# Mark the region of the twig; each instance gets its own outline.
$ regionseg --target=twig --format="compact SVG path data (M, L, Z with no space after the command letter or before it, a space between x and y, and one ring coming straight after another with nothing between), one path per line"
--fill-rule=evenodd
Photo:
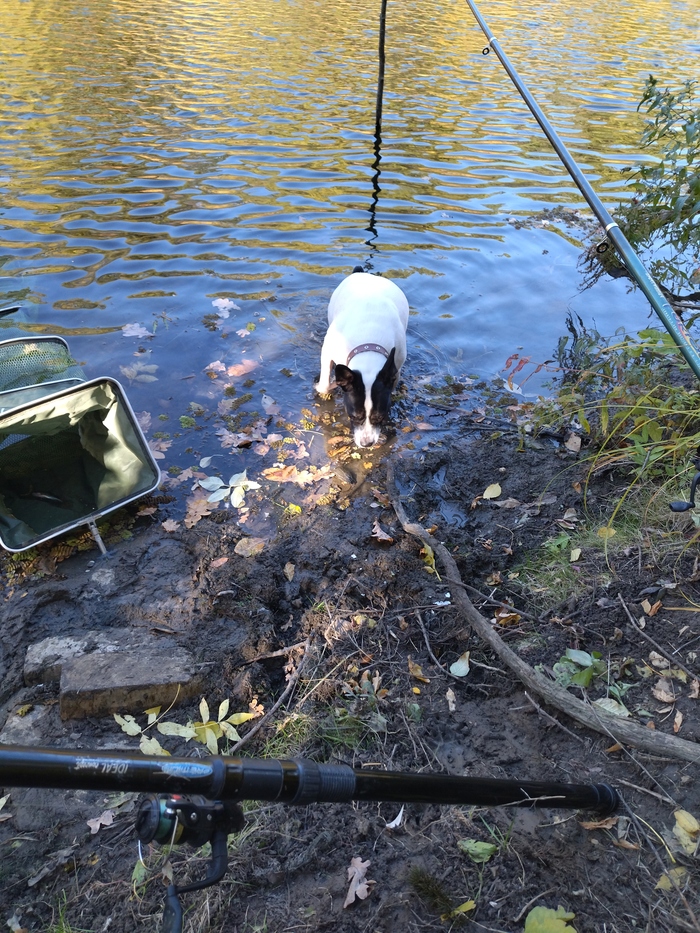
M664 657L672 664L684 671L692 680L700 680L700 675L692 672L653 639L640 628L620 593L618 593L618 598L628 617L629 622L636 631L639 634L645 639Z
M258 656L250 660L244 662L244 666L250 665L259 661L287 655L288 654L295 650L306 646L308 642L299 642L276 651L261 655Z
M551 723L557 726L570 736L580 743L585 744L585 740L581 737L572 732L556 719L542 709L536 701L532 699L525 690L525 697L532 705L538 713L540 715Z
M293 690L301 674L303 668L308 657L308 650L312 639L309 637L304 644L304 652L303 656L299 662L296 669L290 677L286 688L282 694L270 709L246 735L239 740L231 749L232 753L236 752L254 736L271 718L277 710L286 700Z
M438 661L432 650L426 629L419 611L416 611L415 614L424 637L425 642L429 656L435 664L443 673L459 682L463 682L463 678L453 674Z
M580 722L599 732L614 729L621 739L632 745L651 752L693 762L700 762L700 747L697 743L648 729L601 711L596 711L593 706L575 698L563 688L535 670L506 645L485 617L479 613L460 586L461 581L458 569L452 555L419 524L409 520L396 492L393 473L393 465L390 461L387 465L387 484L396 514L405 532L428 544L444 566L446 579L456 587L454 599L463 616L476 634L494 650L501 660L528 688L546 702Z
M538 900L543 897L549 894L554 892L557 888L553 888L542 892L538 894L529 901L527 903L513 920L514 923L518 923L522 918L530 907Z
M667 796L637 785L620 778L618 778L616 782L654 797L665 803L676 806L675 802L671 798Z

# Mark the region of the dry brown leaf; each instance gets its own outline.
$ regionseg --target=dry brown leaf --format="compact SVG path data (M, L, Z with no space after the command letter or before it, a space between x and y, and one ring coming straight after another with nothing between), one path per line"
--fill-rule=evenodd
M683 716L682 712L678 711L675 714L673 726L673 732L677 734L680 730L683 722Z
M212 503L208 501L206 491L202 490L197 492L186 501L186 505L187 509L184 521L185 526L189 529L204 517L208 515L217 508L218 503Z
M246 374L258 367L259 363L251 359L244 359L242 363L233 365L227 368L226 372L229 376L238 377Z
M333 475L328 464L314 472L307 470L300 471L293 465L289 465L281 467L273 467L262 471L263 475L269 480L276 482L291 482L303 487L312 483L328 478Z
M180 523L172 519L168 519L161 523L163 530L170 533L177 531L180 527Z
M625 839L619 839L617 840L613 840L613 844L617 847L629 850L635 850L635 851L640 849L640 845L631 842Z
M111 810L105 810L97 817L86 821L91 830L92 835L96 834L102 826L108 826L112 824L114 820L114 812Z
M222 557L212 561L210 565L210 569L216 569L222 566L229 561L229 557Z
M423 683L430 683L430 679L425 677L420 666L412 660L410 656L408 658L408 666L410 674L416 679Z
M292 582L294 577L295 571L295 564L291 562L287 562L284 567L283 571L286 578L289 582Z
M616 743L605 749L605 753L612 753L617 752L623 750L623 746L620 743Z
M494 504L500 508L507 509L513 509L519 507L521 504L520 500L518 500L512 497L509 497L504 500L500 501L495 501Z
M392 544L395 540L381 528L379 521L375 521L373 524L373 529L370 537L380 542Z
M154 506L142 507L136 514L136 517L147 517L153 515L157 511L157 507Z
M502 606L495 614L494 619L497 623L503 626L517 625L520 622L521 618L520 614L513 610L509 610Z
M689 698L693 698L696 699L700 698L700 681L694 680L691 685L689 694Z
M661 702L674 704L676 700L676 697L673 691L673 686L671 681L662 677L657 683L652 690L652 693L655 698Z
M343 906L346 908L357 899L366 899L370 892L370 885L374 885L374 881L366 879L366 872L371 863L370 860L363 861L358 857L354 857L348 869L348 880L350 884L348 892Z
M569 451L577 453L581 450L581 437L573 433L571 433L564 442L565 446Z
M167 450L172 445L172 440L156 439L149 439L148 445L152 455L156 460L164 459L165 455L163 451Z
M235 553L241 556L246 557L254 556L261 552L264 548L266 543L264 539L251 537L241 539L236 545L234 549Z
M601 829L610 829L617 825L619 817L609 817L599 821L584 821L579 824L583 829L590 831Z

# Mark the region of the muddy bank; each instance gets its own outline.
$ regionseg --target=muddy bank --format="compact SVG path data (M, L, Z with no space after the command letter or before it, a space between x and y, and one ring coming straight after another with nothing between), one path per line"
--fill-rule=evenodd
M693 697L693 677L683 680L634 629L617 594L649 637L692 672L700 668L694 651L700 638L693 549L662 554L642 537L636 547L587 549L574 561L562 560L564 584L574 566L575 586L539 593L533 558L561 549L561 536L604 514L622 479L606 476L583 499L582 471L574 453L547 438L535 444L494 427L476 432L478 412L440 414L408 443L374 453L362 460L329 461L341 469L290 493L282 484L272 509L269 489L247 492L245 522L237 511L217 509L186 528L177 501L157 503L138 518L135 509L115 521L108 559L80 550L63 560L46 548L32 566L5 559L2 645L2 741L85 749L139 749L139 735L126 735L111 715L62 718L61 658L45 661L40 678L27 667L27 650L49 638L72 638L78 655L186 651L192 660L192 698L182 698L163 718L171 723L200 721L200 697L206 698L210 711L230 700L230 712L252 711L256 717L236 727L243 738L286 690L290 674L299 676L283 705L263 723L241 754L270 757L308 756L317 760L452 775L613 784L624 793L626 807L607 825L585 828L585 815L549 809L539 811L423 805L406 806L400 826L388 828L401 808L393 803L324 804L290 809L268 804L249 804L243 833L230 839L231 869L222 885L182 898L188 908L187 930L243 931L442 929L461 922L477 929L521 931L530 908L563 905L576 931L693 930L698 910L697 859L684 849L674 830L678 809L700 814L695 764L619 746L614 736L588 730L530 697L492 651L484 649L457 608L439 567L402 531L385 480L386 456L391 458L406 513L435 534L455 558L463 583L505 642L532 666L563 677L557 668L567 651L600 652L602 666L584 690L592 700L611 698L611 686L633 718L662 732L698 740L698 700ZM161 911L165 879L201 877L205 866L199 853L177 848L167 857L154 848L140 862L133 829L135 799L95 792L4 789L10 795L0 813L0 910L13 929L153 930ZM353 857L368 861L369 896L344 909ZM173 754L209 754L204 744L150 731ZM239 542L259 538L263 548L248 558L235 552ZM450 675L451 664L469 651L470 670L465 676ZM472 860L466 840L490 846L486 860ZM672 868L679 888L658 889L659 879ZM540 576L540 590L560 587L555 575ZM144 729L146 705L129 711ZM231 753L236 741L222 736L218 749ZM110 812L93 835L88 822ZM475 902L464 914L450 914L460 904Z

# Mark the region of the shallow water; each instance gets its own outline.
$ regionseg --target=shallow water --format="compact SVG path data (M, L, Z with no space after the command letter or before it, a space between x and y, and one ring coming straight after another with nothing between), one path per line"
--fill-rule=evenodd
M0 35L5 52L0 84L0 307L20 303L25 330L63 334L89 374L122 378L135 409L177 419L193 401L208 410L221 398L222 381L203 372L212 361L232 367L248 357L259 363L245 392L269 394L292 422L312 404L325 307L332 288L357 262L401 281L411 303L407 384L467 374L494 376L513 353L531 357L533 365L551 358L570 311L605 333L647 325L649 304L622 281L605 281L582 293L578 263L584 234L579 224L543 220L542 209L585 205L494 55L483 56L484 39L466 4L433 1L388 3L386 78L379 189L373 200L373 149L379 1L315 0L138 2L134 0L2 0ZM679 0L637 0L609 5L502 1L480 6L491 29L610 210L626 195L620 169L636 161L643 117L635 111L645 76L651 72L664 84L694 76L700 43L696 4ZM0 336L13 335L17 317L0 318ZM211 302L224 298L235 305L223 319ZM540 372L524 388L536 392L545 376Z

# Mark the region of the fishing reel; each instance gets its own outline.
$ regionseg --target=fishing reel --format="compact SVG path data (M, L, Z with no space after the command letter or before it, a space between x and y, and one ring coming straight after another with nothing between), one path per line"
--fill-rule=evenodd
M690 498L688 502L682 501L675 501L668 504L671 510L678 513L688 511L696 506L695 497L697 486L700 481L700 447L697 455L693 461L696 471L691 483Z
M156 842L162 845L171 844L188 844L194 847L202 847L206 842L211 842L211 855L205 878L182 886L171 884L167 888L163 919L163 933L182 933L183 910L179 900L180 894L197 890L213 885L222 879L228 868L227 838L229 834L241 831L246 821L238 804L230 801L213 801L199 795L173 795L146 795L140 803L135 826L140 843Z

